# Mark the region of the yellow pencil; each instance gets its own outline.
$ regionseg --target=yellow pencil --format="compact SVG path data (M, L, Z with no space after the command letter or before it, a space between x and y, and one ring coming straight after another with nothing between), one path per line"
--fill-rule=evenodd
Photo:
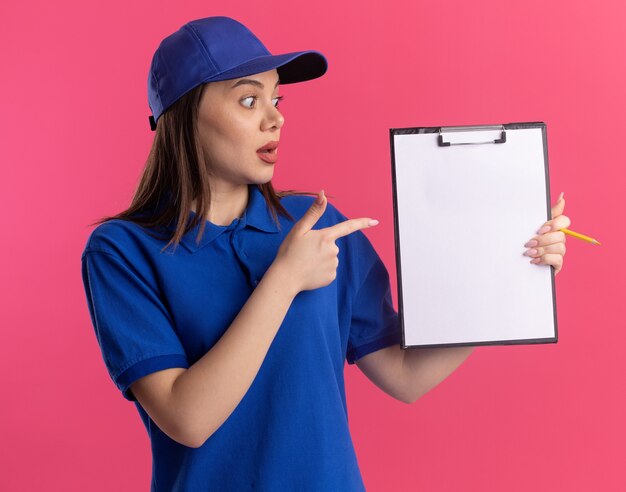
M590 237L581 234L570 230L568 229L561 229L559 230L563 232L566 234L594 244L600 245L600 243L596 240Z

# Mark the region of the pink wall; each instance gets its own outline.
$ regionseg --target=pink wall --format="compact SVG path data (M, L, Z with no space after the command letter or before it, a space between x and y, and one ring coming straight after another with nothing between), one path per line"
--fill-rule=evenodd
M556 345L479 347L455 373L412 406L401 403L384 394L353 366L346 368L351 427L367 490L480 491L625 491L626 400L623 389L625 331L624 292L626 269L617 252L625 209L623 144L626 76L623 2L542 1L346 2L319 0L304 8L297 1L234 2L234 8L212 8L210 2L140 2L3 2L0 8L0 148L4 178L0 182L2 244L0 258L0 388L0 489L21 491L148 490L151 469L149 441L133 405L123 399L107 375L90 321L80 277L80 255L95 218L122 210L128 204L154 134L149 131L146 79L151 56L162 38L190 19L212 15L229 15L249 26L274 53L316 48L327 55L330 69L322 79L282 88L285 119L274 183L279 188L326 189L331 201L348 216L373 216L381 223L367 232L395 279L389 127L546 121L548 129L552 197L564 190L572 229L601 240L600 247L569 238L564 270L557 277L559 341ZM481 257L489 255L490 238L460 238Z

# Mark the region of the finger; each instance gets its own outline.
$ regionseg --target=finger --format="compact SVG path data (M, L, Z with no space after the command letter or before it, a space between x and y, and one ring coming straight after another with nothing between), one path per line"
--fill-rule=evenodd
M529 261L532 263L539 265L552 265L558 270L562 269L563 260L563 256L559 254L546 254L542 256Z
M537 258L545 255L546 254L559 254L562 256L564 256L566 252L566 247L564 243L560 242L555 244L551 244L546 246L529 248L525 250L523 254L532 258Z
M370 224L371 218L357 218L355 219L349 219L330 227L323 229L329 237L333 240L347 235L361 229L371 227Z
M563 215L559 215L559 216L553 219L552 222L552 226L553 230L558 230L556 231L569 227L571 223L571 221L568 216Z
M539 234L544 234L551 231L557 231L561 229L569 227L571 222L568 216L560 215L550 220L545 222L537 232Z
M561 242L563 243L566 242L566 234L560 231L556 231L554 232L545 233L539 236L535 236L524 245L526 247L531 247L544 246Z
M554 218L562 214L564 209L565 203L565 201L563 197L563 193L562 192L554 206L551 207L551 216Z
M314 200L312 204L299 221L293 227L299 234L304 234L312 229L312 228L323 214L326 208L327 200L323 190L317 196L322 198L322 203L318 204L318 199Z

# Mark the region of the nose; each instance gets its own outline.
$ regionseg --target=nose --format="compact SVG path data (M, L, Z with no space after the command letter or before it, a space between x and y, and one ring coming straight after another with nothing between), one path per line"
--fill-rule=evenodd
M274 128L279 129L283 126L284 122L284 118L278 108L273 105L270 105L266 113L263 123L264 130Z

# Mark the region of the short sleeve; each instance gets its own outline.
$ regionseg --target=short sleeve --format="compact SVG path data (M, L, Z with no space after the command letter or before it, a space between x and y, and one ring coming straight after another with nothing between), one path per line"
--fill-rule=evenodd
M359 254L358 265L371 265L365 272L365 277L357 291L353 302L350 328L346 358L349 364L354 364L356 360L370 353L395 344L401 344L402 336L398 313L393 308L389 275L384 264L365 235L360 230L352 234L357 237L359 244L354 254Z
M127 400L137 401L129 387L136 380L153 372L169 368L178 367L188 368L189 364L185 351L175 331L169 314L155 289L118 255L104 251L89 249L82 254L82 277L91 319L106 367L111 378Z

